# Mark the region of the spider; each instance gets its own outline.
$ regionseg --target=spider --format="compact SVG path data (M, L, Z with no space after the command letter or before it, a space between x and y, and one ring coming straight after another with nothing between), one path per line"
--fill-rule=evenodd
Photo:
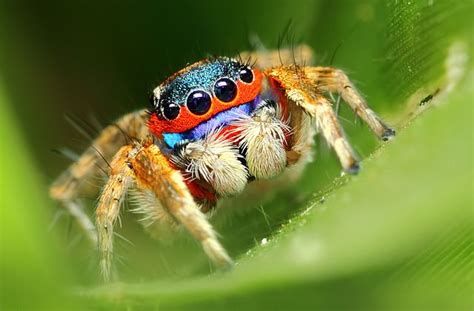
M253 184L260 182L272 183L281 178L297 179L307 163L311 161L315 134L319 132L334 150L345 172L355 174L359 169L357 157L344 135L331 101L326 95L336 92L380 139L387 140L395 135L395 131L384 123L366 103L343 71L329 67L315 67L296 64L312 62L312 50L304 44L292 50L261 52L243 52L237 58L219 57L208 58L188 66L171 76L154 89L151 98L151 109L145 109L126 114L101 132L91 145L50 187L50 197L60 201L76 220L91 242L98 246L101 272L105 281L112 278L113 230L127 192L132 191L138 202L137 210L144 214L144 225L148 228L161 225L182 226L199 241L210 260L218 267L229 267L233 262L217 237L206 215L215 208L217 202L223 198L237 195ZM98 200L95 225L88 217L78 199L86 182L99 172L98 164L104 160L110 163L107 179ZM254 59L254 64L242 59Z

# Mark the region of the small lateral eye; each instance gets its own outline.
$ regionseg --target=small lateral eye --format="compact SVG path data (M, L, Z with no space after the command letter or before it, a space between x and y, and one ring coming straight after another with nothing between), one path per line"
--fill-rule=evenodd
M176 119L180 112L180 106L174 103L166 101L163 101L162 100L160 110L161 108L161 115L167 120L172 120Z
M203 91L199 90L195 91L194 91L188 95L186 104L189 110L194 114L199 115L203 115L208 112L211 106L211 98L209 94Z
M220 100L224 102L230 102L236 97L237 93L237 87L236 85L231 79L227 78L221 78L215 83L214 90L215 96Z
M242 81L246 83L250 83L252 82L254 77L253 73L251 69L247 67L242 67L239 72L239 76Z

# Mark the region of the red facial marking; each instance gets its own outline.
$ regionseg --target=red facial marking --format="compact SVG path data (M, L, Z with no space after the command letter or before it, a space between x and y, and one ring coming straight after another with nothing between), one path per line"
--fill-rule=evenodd
M261 91L262 85L262 74L259 70L254 68L253 70L254 76L254 80L250 83L245 83L240 80L236 81L237 87L237 95L233 101L225 103L213 96L210 110L203 115L196 115L189 111L186 105L181 106L180 113L176 119L168 121L169 120L160 119L156 114L152 114L148 122L148 126L151 132L159 138L164 132L173 133L180 133L191 129L210 118L218 113L239 105L249 102L256 98Z

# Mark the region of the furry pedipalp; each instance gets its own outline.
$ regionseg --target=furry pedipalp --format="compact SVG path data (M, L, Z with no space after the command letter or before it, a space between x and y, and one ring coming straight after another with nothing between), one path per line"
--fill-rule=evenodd
M171 161L176 165L184 169L189 176L189 178L202 180L210 184L219 195L224 196L234 195L242 191L247 183L248 173L246 168L242 163L240 159L242 156L236 146L223 135L219 132L223 129L219 128L211 131L204 139L188 143L171 156Z

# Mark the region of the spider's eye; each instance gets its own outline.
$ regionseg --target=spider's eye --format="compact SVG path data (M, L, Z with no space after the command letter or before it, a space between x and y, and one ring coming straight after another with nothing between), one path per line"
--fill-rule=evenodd
M180 106L174 103L166 101L162 101L160 109L161 109L161 115L167 120L172 120L176 119L180 112Z
M233 100L236 96L237 92L237 87L236 85L231 79L227 78L220 78L215 84L214 88L214 92L217 98L222 101L225 102L229 102Z
M239 72L239 76L242 81L246 83L251 83L253 80L253 73L251 69L247 67L242 67Z
M187 99L187 103L186 103L189 110L194 114L198 115L202 115L208 112L211 106L211 98L209 94L203 91L199 90L193 92L189 95Z

